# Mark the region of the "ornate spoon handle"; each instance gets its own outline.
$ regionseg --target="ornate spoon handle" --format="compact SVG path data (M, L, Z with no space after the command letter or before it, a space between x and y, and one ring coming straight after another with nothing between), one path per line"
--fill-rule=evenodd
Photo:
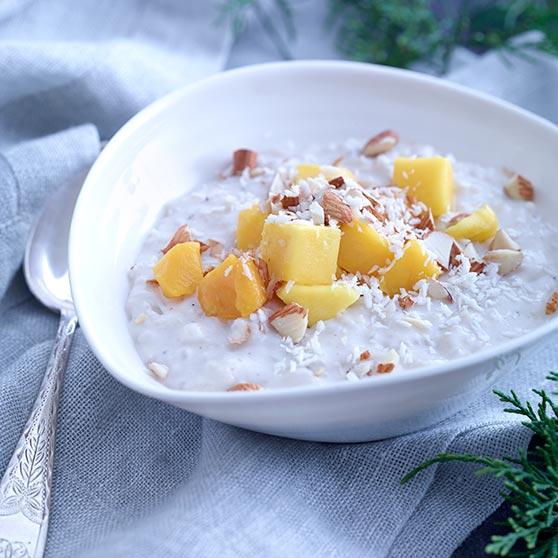
M67 361L73 334L77 324L77 318L73 310L62 310L57 334L40 390L29 418L0 484L0 556L11 556L19 558L41 558L44 552L49 516L49 508L56 421L60 388Z

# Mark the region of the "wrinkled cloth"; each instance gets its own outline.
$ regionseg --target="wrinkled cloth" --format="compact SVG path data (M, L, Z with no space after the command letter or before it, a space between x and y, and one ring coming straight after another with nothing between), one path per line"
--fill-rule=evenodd
M427 430L381 442L344 445L301 442L257 434L205 419L135 393L120 384L101 367L78 329L74 340L60 405L56 447L51 518L46 552L47 558L174 557L403 557L412 556L447 557L501 502L499 482L489 477L474 477L472 466L455 464L430 469L403 487L399 479L416 465L442 451L482 453L495 456L510 455L527 446L530 437L514 415L503 414L494 394L485 394L459 414ZM170 90L231 65L254 61L276 57L266 38L255 31L237 44L229 59L230 35L217 24L214 2L118 0L6 0L0 4L0 342L0 470L4 471L36 396L57 327L57 317L35 301L25 285L21 269L25 238L45 198L67 179L93 163L104 141L138 110ZM511 69L495 54L468 58L448 77L508 98L557 121L558 64L547 56L538 67L519 59ZM529 387L545 387L545 373L558 367L557 336L539 345L498 383L498 388L526 395ZM298 42L296 55L329 56L335 49L324 41L322 51L314 39L325 34L315 29L309 35L313 47Z

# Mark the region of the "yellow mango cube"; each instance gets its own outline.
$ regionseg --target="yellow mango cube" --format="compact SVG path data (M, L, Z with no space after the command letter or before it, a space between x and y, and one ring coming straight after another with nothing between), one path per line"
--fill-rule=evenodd
M277 295L285 304L296 303L309 311L308 322L310 326L314 325L318 320L327 320L333 318L342 311L349 307L359 299L359 293L344 283L336 283L329 285L292 285L289 289L288 285L284 285L277 290Z
M358 219L354 219L351 223L341 225L341 232L342 234L340 242L338 265L343 269L351 273L369 274L371 269L376 266L381 268L386 266L394 258L389 248L389 244L386 238L376 231L372 225Z
M343 167L328 165L322 165L307 163L297 165L297 173L295 181L298 181L317 177L322 175L327 181L340 176L354 180L355 178L351 171Z
M411 292L417 282L426 278L434 278L438 276L441 271L437 264L431 259L419 240L411 240L406 243L402 256L392 263L391 267L381 276L380 283L380 287L383 292L389 296L393 296L399 293L401 288Z
M278 280L291 281L303 285L329 285L335 278L341 233L337 227L317 226L301 221L282 223L268 221L264 225L260 247L262 259L267 263L270 274Z
M267 300L266 288L255 263L252 259L242 259L230 253L223 262L204 276L198 287L198 300L205 314L209 316L216 316L222 319L234 319L240 317L246 317L260 308Z
M153 269L154 277L158 283L162 291L163 295L169 298L173 298L191 295L196 289L203 276L200 252L200 244L197 242L185 242L177 244L166 253L161 258L155 265Z
M450 211L453 201L454 188L453 183L453 172L451 162L446 158L437 156L426 158L395 158L392 181L397 186L408 189L409 193L431 209L434 217L438 217Z
M484 242L495 236L499 226L498 218L494 212L486 203L470 215L462 219L447 229L446 233L456 239L467 239L478 242Z
M264 223L268 213L262 211L257 203L252 206L239 212L236 235L236 246L241 250L247 250L257 248L260 243Z

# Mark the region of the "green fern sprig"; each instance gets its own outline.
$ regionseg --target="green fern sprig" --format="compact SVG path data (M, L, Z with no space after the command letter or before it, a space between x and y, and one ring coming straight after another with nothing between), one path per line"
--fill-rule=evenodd
M501 459L463 454L444 453L420 465L403 478L402 483L407 482L432 465L453 462L473 463L482 466L476 471L477 475L490 474L503 479L503 490L502 495L510 504L511 515L505 523L509 530L506 534L493 536L490 543L485 549L487 553L501 556L543 558L558 558L558 406L544 390L532 390L539 400L535 407L529 402L523 403L513 390L509 395L498 391L494 392L505 405L504 412L520 415L526 419L521 423L533 432L535 438L527 451L522 451L517 458L505 457ZM558 383L558 373L551 373L547 378Z

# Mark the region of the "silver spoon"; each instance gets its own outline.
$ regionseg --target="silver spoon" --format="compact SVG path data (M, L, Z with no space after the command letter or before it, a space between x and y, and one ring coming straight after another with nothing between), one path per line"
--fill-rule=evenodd
M54 344L40 390L29 418L0 484L0 550L2 555L24 558L40 558L44 553L48 523L56 421L59 393L72 339L77 323L68 276L68 260L67 256L69 229L74 206L86 173L82 171L66 185L60 188L47 202L28 240L24 260L24 272L28 286L37 299L50 309L60 313L60 321Z

